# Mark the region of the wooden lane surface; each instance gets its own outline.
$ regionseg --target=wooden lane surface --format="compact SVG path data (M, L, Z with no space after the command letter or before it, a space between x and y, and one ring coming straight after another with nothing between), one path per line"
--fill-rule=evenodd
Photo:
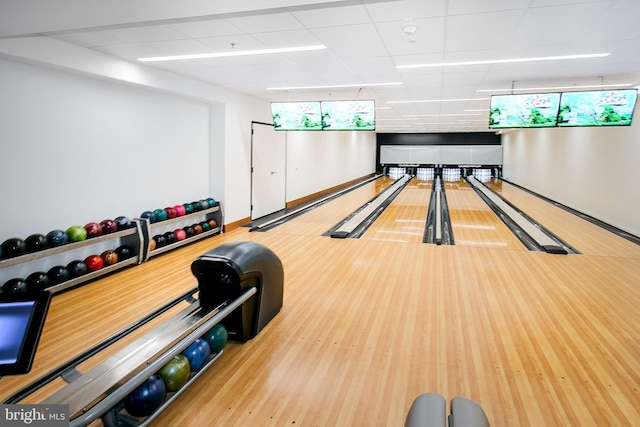
M464 179L451 182L444 182L445 193L454 237L455 245L468 246L490 247L506 249L527 250L519 240Z
M43 372L97 341L196 285L188 267L197 256L224 242L252 240L271 248L283 262L285 273L284 308L253 341L229 344L221 358L154 422L153 426L285 426L383 426L402 425L413 399L423 392L441 393L447 400L462 395L481 404L493 426L570 426L640 425L640 316L638 312L640 265L634 257L560 256L521 250L509 251L469 246L442 246L357 239L334 239L281 232L251 233L241 228L185 247L54 297L33 370ZM2 378L0 388L2 396L35 378L35 372L26 376Z
M312 236L321 235L380 193L395 181L386 175L371 182L365 184L334 199L316 207L305 213L265 232L268 233L281 233Z
M547 254L468 247L437 247L432 245L314 237L279 251L286 268L285 305L280 313L254 341L228 347L228 353L192 387L158 421L157 425L247 425L376 426L402 425L413 398L424 392L439 392L447 398L463 395L480 403L494 426L576 426L639 425L640 355L637 304L640 292L634 281L640 272L640 265L628 259L604 259L598 267L586 256L562 257Z
M368 239L407 242L422 242L424 236L427 214L431 193L432 181L419 181L415 176L365 232L359 239Z
M517 187L501 180L497 180L487 183L488 186L527 214L583 254L609 256L638 256L638 245L614 234L571 213Z

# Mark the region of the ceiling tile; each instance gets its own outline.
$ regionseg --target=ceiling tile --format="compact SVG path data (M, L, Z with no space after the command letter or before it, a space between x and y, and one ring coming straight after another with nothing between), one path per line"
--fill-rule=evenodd
M364 6L346 6L344 7L331 8L296 12L291 13L306 27L311 28L330 27L337 26L370 23L371 21Z
M446 32L446 49L449 51L456 51L493 48L499 48L507 45L518 25L525 13L523 10L512 10L499 12L474 14L451 16L447 19Z
M248 16L228 19L228 22L247 33L271 32L280 31L304 29L303 25L297 20L293 14L289 13L278 13L274 14L269 14L252 16Z
M379 3L367 5L366 7L372 19L376 22L394 21L433 17L440 17L445 16L447 0L406 0L404 1Z
M349 57L386 56L387 51L373 24L362 24L337 27L312 29L312 32L330 49L338 55Z

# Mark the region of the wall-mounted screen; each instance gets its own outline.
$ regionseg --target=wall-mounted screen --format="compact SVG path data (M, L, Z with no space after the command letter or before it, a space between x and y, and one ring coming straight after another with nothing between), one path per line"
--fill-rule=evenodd
M322 117L321 113L320 102L315 101L313 102L291 102L271 103L273 122L275 130L322 130Z
M627 126L631 124L635 107L637 95L637 89L594 91L582 92L568 92L562 93L558 118L558 126L564 127L571 126Z
M555 127L557 124L557 118L560 102L560 93L546 93L542 94L500 95L495 95L491 97L490 115L489 124L489 129L514 128L528 128Z
M375 104L374 100L355 100L351 101L322 101L321 105L322 113L323 130L375 130Z
M48 308L51 296L49 292L41 292L37 293L0 293L0 376L24 374L30 371Z

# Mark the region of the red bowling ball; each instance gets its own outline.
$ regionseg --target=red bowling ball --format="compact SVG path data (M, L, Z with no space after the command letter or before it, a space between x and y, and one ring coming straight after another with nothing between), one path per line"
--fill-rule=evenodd
M167 219L172 219L176 217L177 215L174 208L172 207L166 207L164 209L167 214Z
M177 229L173 232L177 241L181 241L185 239L186 237L186 232L182 229Z
M86 265L89 272L97 271L104 267L104 260L98 255L91 255L86 258L85 258L84 262Z
M101 224L94 222L89 222L91 223L87 223L84 227L86 231L87 235L85 236L88 238L94 238L102 235L103 233L103 228Z
M186 213L186 208L182 205L175 205L173 208L177 216L184 216Z
M102 225L103 233L107 234L115 232L118 230L118 225L114 220L110 219L106 219L100 222L101 227Z

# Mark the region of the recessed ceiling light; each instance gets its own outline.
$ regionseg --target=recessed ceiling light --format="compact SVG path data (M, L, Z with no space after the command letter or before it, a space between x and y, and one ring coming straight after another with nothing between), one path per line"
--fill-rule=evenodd
M138 58L139 61L144 62L173 61L178 60L203 59L227 57L257 55L284 53L308 51L327 49L325 45L312 45L310 46L306 46L266 49L238 51L216 52L196 54L174 55L169 56L149 57Z
M266 88L266 90L276 91L281 90L297 90L320 89L348 88L357 87L385 86L402 85L404 82L387 82L385 83L364 83L352 84L330 85L304 86L288 87L276 87Z
M490 100L490 98L464 98L462 99L443 99L421 100L403 100L389 101L385 102L388 104L411 103L420 103L443 102L455 102L478 101L483 101Z
M400 117L441 117L460 116L479 116L482 114L470 113L454 113L448 114L445 113L441 114L425 114L407 115L403 115Z
M516 91L545 91L573 89L594 89L603 88L626 87L633 86L633 84L627 83L622 84L610 84L604 85L600 84L594 85L584 85L562 86L553 87L513 88L484 89L479 89L475 92L493 92Z
M483 65L494 64L513 63L526 62L545 61L560 60L581 59L605 57L611 54L607 53L595 53L593 54L570 55L558 56L537 57L502 59L472 61L450 62L423 64L401 65L395 66L398 69L421 68L434 67L465 66L470 65Z

